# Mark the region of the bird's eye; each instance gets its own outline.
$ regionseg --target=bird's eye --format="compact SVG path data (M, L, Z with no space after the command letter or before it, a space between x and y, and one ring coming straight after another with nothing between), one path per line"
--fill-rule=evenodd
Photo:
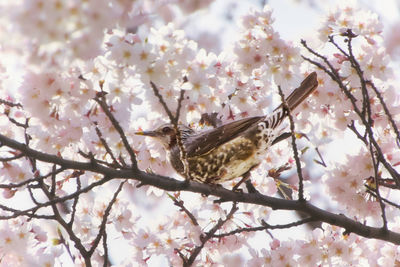
M163 126L162 132L164 133L168 133L172 130L169 126L165 126L164 128Z

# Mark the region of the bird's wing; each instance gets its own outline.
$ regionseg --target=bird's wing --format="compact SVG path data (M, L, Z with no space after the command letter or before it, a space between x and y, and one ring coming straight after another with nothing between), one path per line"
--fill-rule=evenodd
M186 147L187 151L187 156L190 157L197 156L209 153L215 148L223 144L232 140L245 131L250 127L265 118L265 116L255 116L246 118L229 123L208 131L202 132L191 137L187 141L188 145Z
M245 131L250 127L260 121L265 119L265 116L256 116L234 121L211 130L194 135L188 138L186 147L187 156L190 157L197 156L209 153L215 148L223 144L232 140ZM293 110L309 95L318 87L317 73L313 72L305 78L299 87L297 88L287 97L286 101L290 109ZM282 117L277 119L280 121L287 115L283 113ZM271 125L275 125L279 124L274 119ZM273 111L276 111L282 109L282 105L281 105Z

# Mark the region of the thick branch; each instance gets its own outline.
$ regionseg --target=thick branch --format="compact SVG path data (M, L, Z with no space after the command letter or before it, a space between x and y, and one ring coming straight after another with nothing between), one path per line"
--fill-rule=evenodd
M256 193L233 192L222 187L217 187L190 181L180 181L167 177L154 174L150 174L139 170L127 169L118 170L103 166L92 162L87 163L63 159L56 156L37 151L30 148L23 144L9 138L0 134L0 142L4 145L19 150L27 156L34 157L38 160L59 165L66 169L85 170L102 174L108 178L101 183L104 183L113 178L124 178L138 180L144 184L151 185L164 190L171 191L187 191L216 196L224 199L228 201L247 203L270 207L274 209L291 210L300 211L305 213L314 220L324 222L341 227L345 228L347 232L351 232L367 238L374 238L400 245L400 234L389 230L385 231L381 228L368 226L353 220L345 216L332 213L319 208L308 202L302 202L276 198Z

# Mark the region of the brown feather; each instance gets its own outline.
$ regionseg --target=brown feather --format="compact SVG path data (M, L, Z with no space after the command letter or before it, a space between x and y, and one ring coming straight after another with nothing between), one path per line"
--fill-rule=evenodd
M307 76L302 82L300 86L294 90L293 91L286 99L287 104L290 110L292 111L300 104L317 88L318 84L317 76L316 72L313 72ZM274 111L278 110L282 108L282 103L281 105L277 107Z
M257 116L255 117L250 117L235 121L221 126L192 136L188 138L187 143L187 153L188 157L198 156L209 153L214 149L219 146L233 139L242 134L252 126L256 126L258 121L260 121L266 117L264 116Z

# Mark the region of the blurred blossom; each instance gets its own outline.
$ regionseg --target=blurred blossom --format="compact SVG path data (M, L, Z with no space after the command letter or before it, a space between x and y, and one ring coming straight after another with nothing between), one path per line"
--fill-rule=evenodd
M87 154L92 153L96 159L111 162L110 149L119 163L123 158L129 166L129 156L120 135L104 111L92 98L103 93L112 114L124 131L141 170L180 179L167 160L167 151L154 140L135 135L135 131L150 130L170 120L149 82L154 84L171 112L175 115L180 94L184 93L179 121L197 130L204 129L199 120L204 113L213 114L224 123L250 116L267 114L279 105L278 84L287 96L312 71L318 71L318 88L293 114L302 167L309 169L316 165L310 148L319 147L324 155L332 158L317 179L307 177L305 197L310 199L312 189L319 188L318 196L324 195L336 204L339 212L360 222L381 223L379 202L368 196L365 179L375 175L371 154L362 148L352 154L348 149L339 157L326 148L345 135L349 125L361 126L362 122L355 112L351 101L330 77L303 60L304 50L299 43L284 40L276 29L273 10L269 6L250 10L239 22L239 34L230 47L224 47L219 55L210 50L210 43L220 43L220 35L206 33L196 42L181 28L190 21L189 14L209 8L213 1L95 0L80 1L34 0L4 1L0 29L8 34L1 37L0 56L9 55L12 60L0 63L0 99L22 104L23 108L0 105L0 133L22 142L29 139L29 147L61 157L88 162ZM181 192L169 192L136 182L128 191L125 186L112 207L105 228L116 233L112 240L124 239L131 252L122 262L120 266L152 265L155 256L162 255L171 267L183 264L180 253L186 256L197 246L204 246L194 265L271 266L365 266L369 264L394 265L400 261L398 249L395 245L350 234L343 235L343 229L324 224L301 239L280 240L263 233L264 246L252 247L253 237L261 232L247 232L211 239L203 245L204 234L221 220L227 220L216 235L247 227L257 227L275 215L271 208L241 203L238 211L228 218L230 207L227 203L214 204L215 197ZM330 51L329 36L339 39L350 29L358 37L353 40L352 49L366 79L377 85L379 96L367 84L368 98L361 91L362 82L347 56L328 53L327 60L340 75L357 108L362 109L365 100L370 104L371 128L387 161L396 167L400 164L400 153L393 141L393 131L381 103L383 98L398 127L400 110L397 84L391 62L398 38L396 28L383 47L382 22L376 14L358 6L356 1L345 1L323 14L320 27L314 30L313 43L318 43L318 51ZM71 241L61 244L69 235L59 226L45 226L36 220L27 220L21 217L0 222L0 259L3 266L53 266L69 247L73 264L84 266ZM114 179L81 195L74 209L73 231L87 249L93 243L118 180ZM290 140L272 146L259 167L251 171L251 182L260 193L275 196L282 185L272 176L279 167L295 168ZM1 162L0 183L18 183L49 173L52 166L39 163L37 172L25 156L17 161ZM88 171L81 174L61 170L56 179L56 196L65 196L76 190L78 181L85 187L103 178ZM26 187L1 189L3 198L12 201L24 193ZM398 210L387 206L387 214L390 227L398 227ZM97 265L102 259L104 249L100 245L92 258ZM196 223L184 210L173 205L171 198L182 204L196 219ZM10 123L10 119L29 124L27 130ZM386 188L381 191L384 196L393 196L392 190ZM377 173L385 175L387 171L379 165ZM222 185L231 188L238 179ZM293 186L293 196L297 198L297 187ZM2 157L11 153L2 149ZM70 219L71 212L62 215ZM20 72L13 72L17 64Z

